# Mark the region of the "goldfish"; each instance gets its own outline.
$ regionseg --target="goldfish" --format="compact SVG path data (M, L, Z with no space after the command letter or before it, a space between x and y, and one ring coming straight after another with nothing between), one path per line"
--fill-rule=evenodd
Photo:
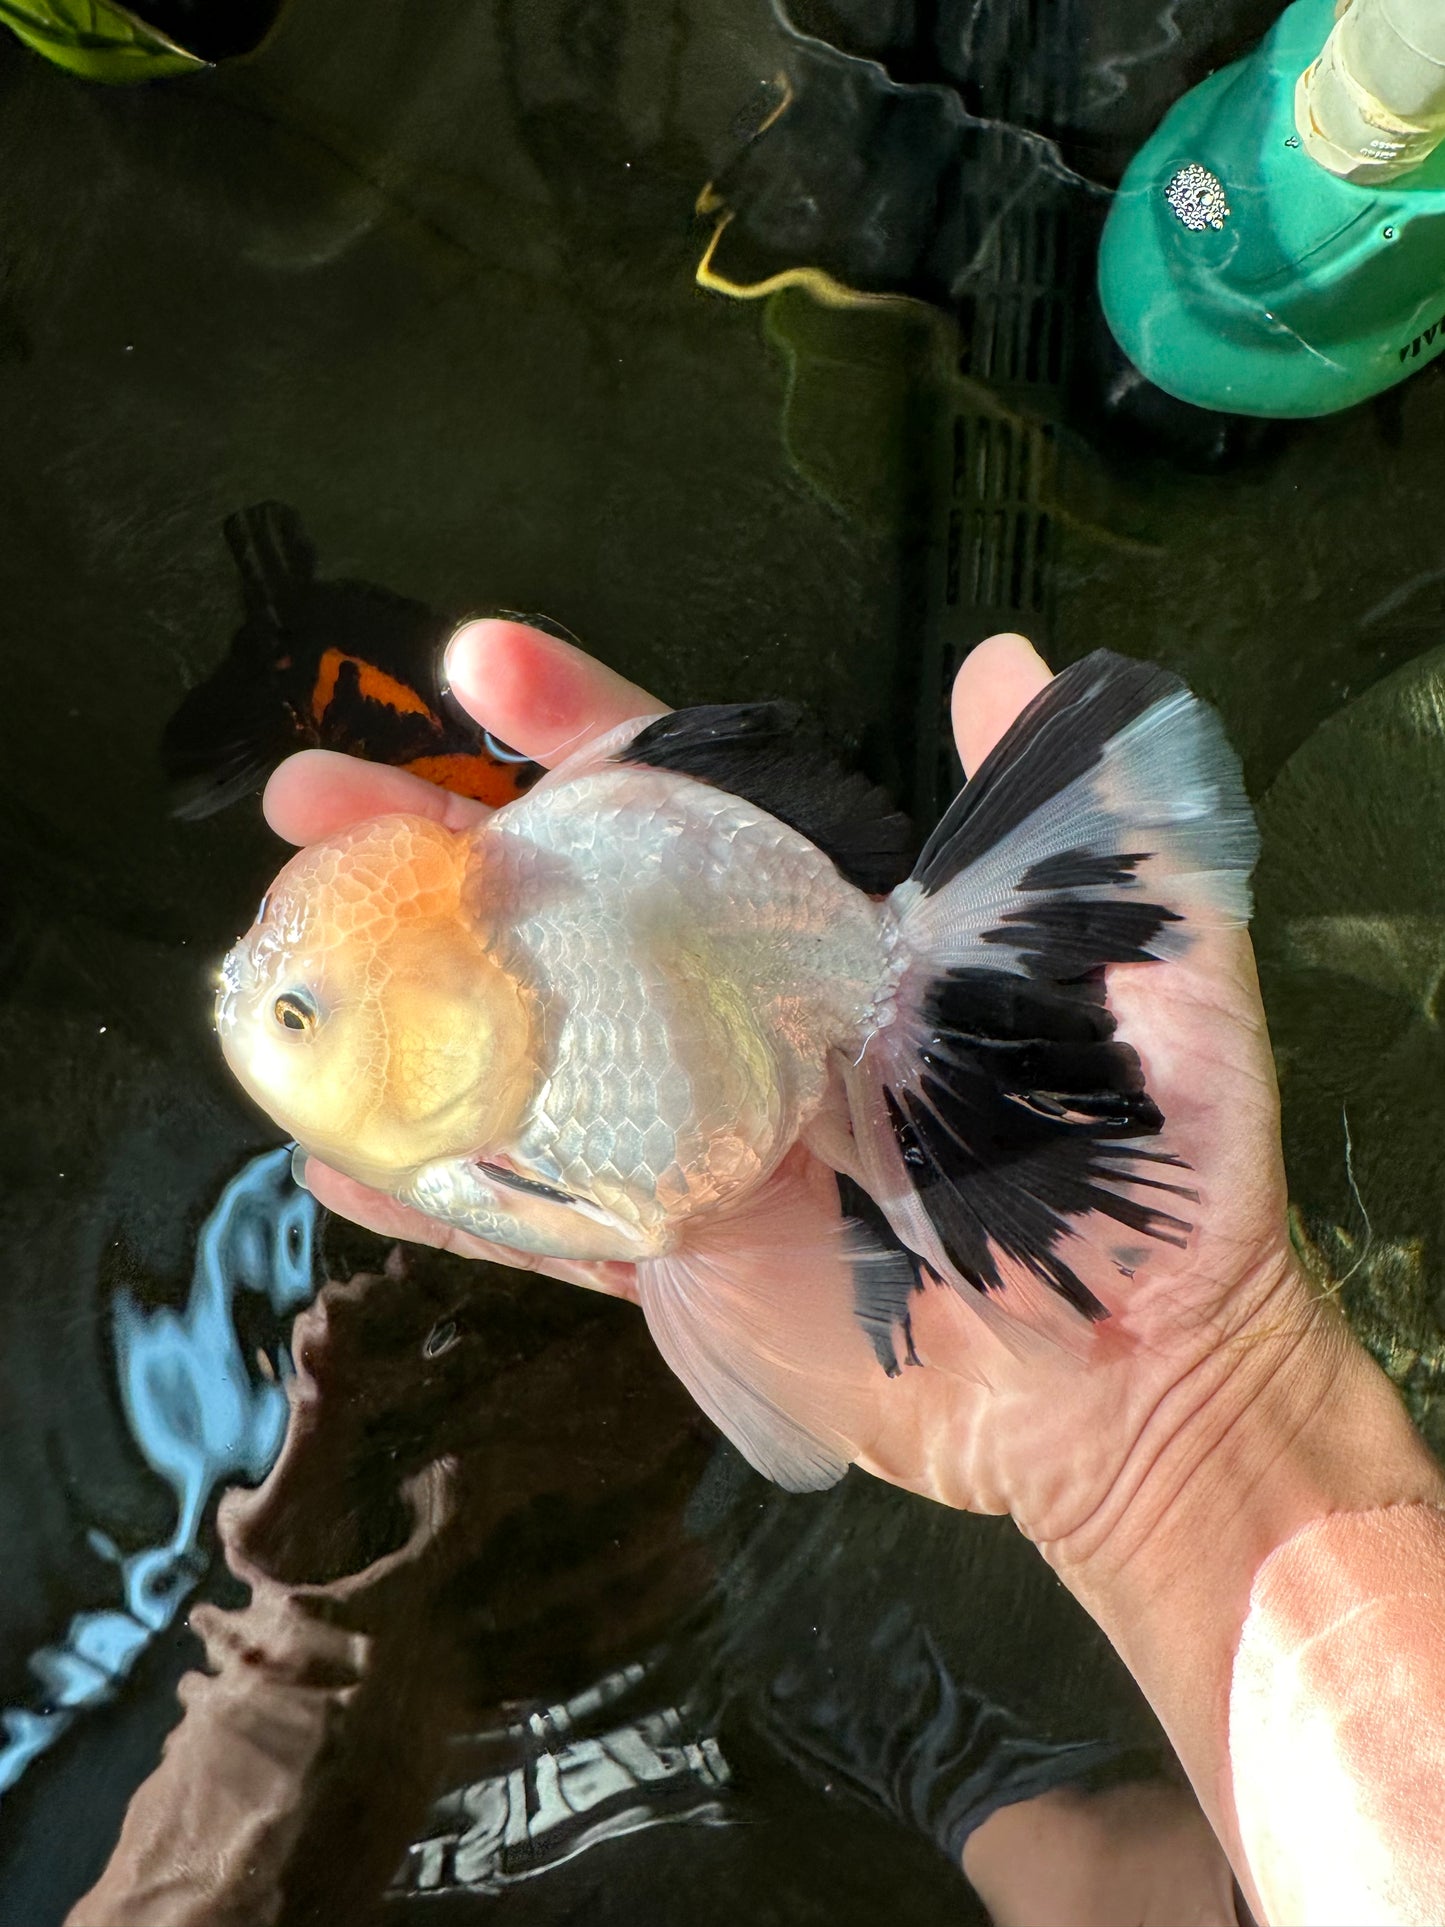
M1107 998L1107 967L1181 957L1200 928L1244 925L1257 839L1238 764L1215 713L1164 670L1101 651L1066 669L1024 710L949 807L910 869L908 823L862 776L837 766L803 711L778 702L702 707L631 722L576 752L520 797L458 832L416 814L381 815L300 850L282 870L221 970L215 1017L224 1057L246 1090L306 1153L444 1223L523 1254L631 1264L643 1313L667 1362L754 1466L791 1490L830 1485L867 1446L880 1382L918 1364L910 1327L914 1293L940 1284L985 1313L1093 1324L1109 1315L1108 1279L1143 1276L1151 1248L1187 1244L1194 1193Z
M370 582L318 578L316 551L294 509L265 501L227 518L223 531L239 573L245 618L228 653L210 677L187 694L166 727L161 755L178 817L203 819L253 790L283 756L300 747L326 748L407 769L427 781L495 807L524 792L540 773L538 766L498 742L471 720L442 686L435 669L452 625L418 602Z

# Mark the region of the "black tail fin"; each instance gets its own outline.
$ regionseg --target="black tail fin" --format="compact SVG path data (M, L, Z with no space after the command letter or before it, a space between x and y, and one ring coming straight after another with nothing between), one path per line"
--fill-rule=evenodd
M307 536L298 513L286 504L269 500L228 516L222 531L238 568L247 620L278 632L286 627L289 602L299 588L308 586L316 579L316 549Z
M1092 1320L1109 1309L1072 1262L1073 1233L1095 1213L1144 1242L1183 1243L1188 1233L1189 1174L1159 1136L1164 1121L1149 1094L1137 1053L1117 1035L1105 994L1104 966L1182 955L1196 926L1245 924L1257 838L1237 763L1215 715L1166 671L1100 652L1060 674L1015 723L945 815L909 880L889 899L898 937L899 976L893 1020L874 1034L847 1078L854 1125L872 1190L904 1242L950 1282L1040 1302L1037 1285Z
M210 677L188 693L166 726L161 745L162 765L172 793L172 814L189 821L207 817L254 790L289 745L293 731L278 679L278 661L285 656L298 599L315 581L316 554L295 510L279 502L264 502L227 517L222 531L239 570L246 621L235 635L229 653Z

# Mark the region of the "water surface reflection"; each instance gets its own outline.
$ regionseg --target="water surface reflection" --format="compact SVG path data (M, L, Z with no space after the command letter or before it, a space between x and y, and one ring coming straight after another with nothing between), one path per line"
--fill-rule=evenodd
M144 1309L129 1291L119 1290L113 1306L113 1334L120 1395L132 1436L148 1463L171 1487L177 1502L176 1522L167 1542L123 1554L97 1526L89 1534L94 1549L118 1567L124 1607L76 1613L61 1644L41 1648L29 1662L44 1695L45 1711L11 1707L3 1712L6 1742L0 1750L0 1793L14 1784L36 1756L54 1743L83 1709L109 1698L157 1632L171 1623L206 1571L212 1553L204 1531L207 1504L217 1488L235 1477L258 1482L274 1462L286 1427L287 1398L274 1364L261 1369L242 1355L233 1309L240 1291L261 1294L278 1317L292 1313L314 1291L314 1236L317 1210L313 1200L291 1183L289 1149L257 1156L230 1182L201 1230L189 1298L183 1311Z

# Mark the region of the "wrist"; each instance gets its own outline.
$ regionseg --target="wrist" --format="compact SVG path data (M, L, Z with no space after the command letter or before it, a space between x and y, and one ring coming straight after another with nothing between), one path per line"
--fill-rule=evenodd
M1176 1571L1197 1572L1200 1543L1256 1567L1269 1552L1309 1522L1330 1512L1442 1497L1445 1476L1412 1427L1394 1387L1351 1333L1332 1302L1322 1298L1292 1256L1239 1293L1250 1312L1158 1394L1135 1427L1135 1440L1102 1502L1064 1537L1040 1546L1071 1591L1100 1599L1128 1601L1140 1585L1170 1583Z
M1439 1636L1440 1603L1445 1596L1445 1510L1419 1503L1332 1514L1298 1533L1266 1561L1252 1586L1250 1606L1231 1669L1229 1753L1237 1821L1251 1872L1269 1920L1409 1923L1445 1920L1445 1657Z
M1066 1538L1040 1547L1064 1582L1101 1625L1156 1708L1214 1825L1240 1868L1227 1745L1231 1668L1256 1576L1269 1555L1314 1521L1328 1515L1420 1501L1445 1504L1445 1477L1415 1432L1392 1385L1350 1333L1333 1305L1318 1298L1292 1259L1252 1285L1249 1314L1235 1334L1209 1350L1153 1404L1104 1503Z

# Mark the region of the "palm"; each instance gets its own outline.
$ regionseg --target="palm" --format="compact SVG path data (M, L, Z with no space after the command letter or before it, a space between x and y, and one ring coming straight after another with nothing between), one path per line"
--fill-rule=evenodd
M885 1477L968 1510L1011 1512L1036 1540L1052 1543L1072 1534L1119 1483L1121 1469L1176 1387L1207 1360L1228 1356L1230 1339L1256 1329L1270 1294L1291 1275L1273 1072L1249 944L1240 932L1204 937L1184 962L1116 967L1109 988L1123 1034L1138 1048L1173 1147L1186 1158L1199 1202L1187 1208L1195 1226L1186 1250L1161 1247L1151 1255L1147 1274L1107 1292L1113 1316L1072 1351L1050 1344L1010 1346L949 1291L925 1294L913 1321L920 1351L938 1370L906 1373L898 1383L904 1393L863 1465Z
M929 1368L878 1381L877 1431L860 1463L884 1477L959 1507L1012 1513L1036 1539L1058 1540L1090 1516L1175 1386L1260 1312L1262 1302L1289 1267L1273 1073L1248 940L1239 932L1207 932L1181 962L1115 967L1109 993L1123 1033L1143 1058L1151 1093L1166 1116L1170 1147L1186 1159L1199 1200L1187 1249L1160 1246L1132 1287L1112 1275L1105 1296L1116 1315L1066 1347L1012 1343L949 1291L927 1291L917 1301L914 1337ZM551 762L620 722L663 706L573 649L518 625L489 622L466 632L451 664L455 690L484 725L542 762ZM284 764L267 791L267 817L281 834L302 843L384 810L411 809L462 828L480 808L399 773L310 751ZM973 768L1048 677L1037 657L1019 638L996 638L968 658L955 689L954 710L964 767ZM306 1179L321 1202L381 1232L494 1259L497 1249L422 1216L328 1169L311 1165ZM630 1266L541 1261L548 1274L623 1296L636 1296ZM505 1252L518 1265L537 1267L540 1261Z

